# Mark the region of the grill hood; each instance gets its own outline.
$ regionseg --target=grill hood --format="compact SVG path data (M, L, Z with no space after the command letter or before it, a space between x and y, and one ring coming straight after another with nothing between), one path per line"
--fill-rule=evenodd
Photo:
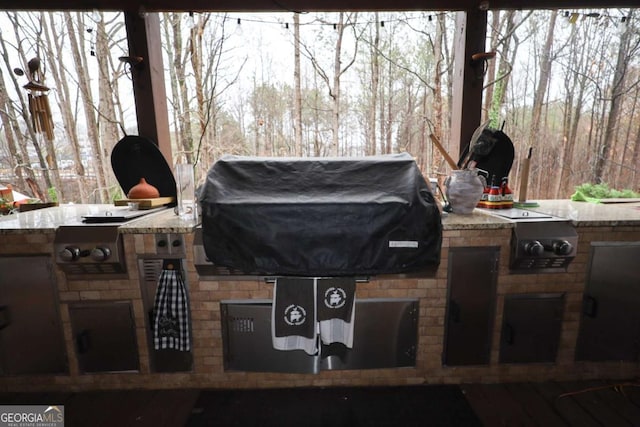
M440 212L428 185L409 154L352 158L276 158L225 156L213 165L200 192L203 244L208 259L214 264L256 274L311 276L330 276L396 273L428 270L439 265L442 239L442 228Z

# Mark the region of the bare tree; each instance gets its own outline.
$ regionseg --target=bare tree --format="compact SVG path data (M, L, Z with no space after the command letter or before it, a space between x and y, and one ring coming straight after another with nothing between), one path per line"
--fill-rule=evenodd
M77 125L76 118L72 110L72 107L74 103L69 90L69 80L66 76L67 72L62 61L56 60L64 49L65 34L57 27L55 20L55 14L49 12L48 16L49 20L43 22L45 29L44 33L46 49L45 54L49 64L51 65L49 69L52 75L57 90L54 92L62 121L63 125L64 138L69 142L69 146L74 160L74 169L78 179L74 181L76 188L74 194L78 194L78 198L68 196L67 200L75 200L83 203L87 203L87 188L91 188L87 184L87 179L83 162L80 150L80 145L77 133Z
M625 25L623 29L618 47L616 61L610 93L609 105L609 112L603 137L597 150L592 179L595 182L603 182L605 170L605 162L610 161L611 147L614 143L614 136L619 122L623 97L629 89L625 84L625 80L631 60L637 53L640 49L640 39L635 33L634 27L630 25ZM630 9L627 16L627 20L631 20L633 16L633 9Z
M104 154L99 136L98 127L98 121L95 114L93 96L89 85L90 77L88 73L88 67L81 52L86 52L85 47L85 43L82 37L85 28L83 15L79 13L75 13L75 20L70 12L64 12L63 15L75 68L78 76L77 82L83 110L86 121L87 135L88 140L92 149L92 161L98 187L94 193L102 203L109 201L109 194L105 171L106 169Z
M315 70L327 87L330 96L333 102L333 106L332 115L333 119L332 126L332 137L330 153L335 156L339 155L340 151L339 146L340 124L341 98L341 77L356 61L358 50L358 44L362 35L357 33L356 28L357 12L351 13L339 12L337 23L333 24L336 34L336 38L334 48L334 55L331 74L326 71L324 67L320 64L317 57L307 45L303 44L306 54L310 60ZM346 29L352 29L354 38L354 48L351 56L343 67L343 42Z
M294 119L295 141L296 153L299 157L303 155L302 126L302 102L301 79L301 63L300 40L300 18L299 13L295 12L293 14L294 32Z

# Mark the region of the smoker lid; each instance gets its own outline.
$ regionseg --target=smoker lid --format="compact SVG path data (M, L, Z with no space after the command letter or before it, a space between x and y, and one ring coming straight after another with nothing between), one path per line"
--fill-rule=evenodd
M114 146L111 156L111 162L114 173L125 195L126 195L133 186L139 183L140 178L145 178L147 182L158 189L160 197L171 197L176 198L177 194L176 183L171 169L166 160L154 142L146 137L129 135L123 138Z

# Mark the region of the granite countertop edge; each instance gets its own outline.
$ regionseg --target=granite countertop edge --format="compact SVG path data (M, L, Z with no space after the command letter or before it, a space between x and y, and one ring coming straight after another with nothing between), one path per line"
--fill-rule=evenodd
M626 226L635 227L640 226L640 203L596 204L584 202L575 202L568 200L537 200L538 206L529 209L568 220L576 227ZM60 205L60 206L31 211L0 217L0 235L37 233L42 234L54 234L58 227L70 225L89 226L82 223L82 216L108 207L110 205ZM185 219L174 214L173 209L163 209L119 225L119 231L124 234L175 233L190 233L199 225L199 221L194 219ZM442 215L442 227L443 231L456 230L484 230L514 228L516 222L476 209L471 214L465 215L451 213Z

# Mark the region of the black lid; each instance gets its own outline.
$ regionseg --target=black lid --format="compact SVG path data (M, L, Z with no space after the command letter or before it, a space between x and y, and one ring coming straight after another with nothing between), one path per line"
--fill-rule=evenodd
M139 136L124 136L114 147L111 154L111 162L114 173L122 189L126 195L134 185L138 184L141 178L145 178L148 184L152 185L158 189L160 197L177 197L176 183L171 169L166 160L154 142L147 138Z

